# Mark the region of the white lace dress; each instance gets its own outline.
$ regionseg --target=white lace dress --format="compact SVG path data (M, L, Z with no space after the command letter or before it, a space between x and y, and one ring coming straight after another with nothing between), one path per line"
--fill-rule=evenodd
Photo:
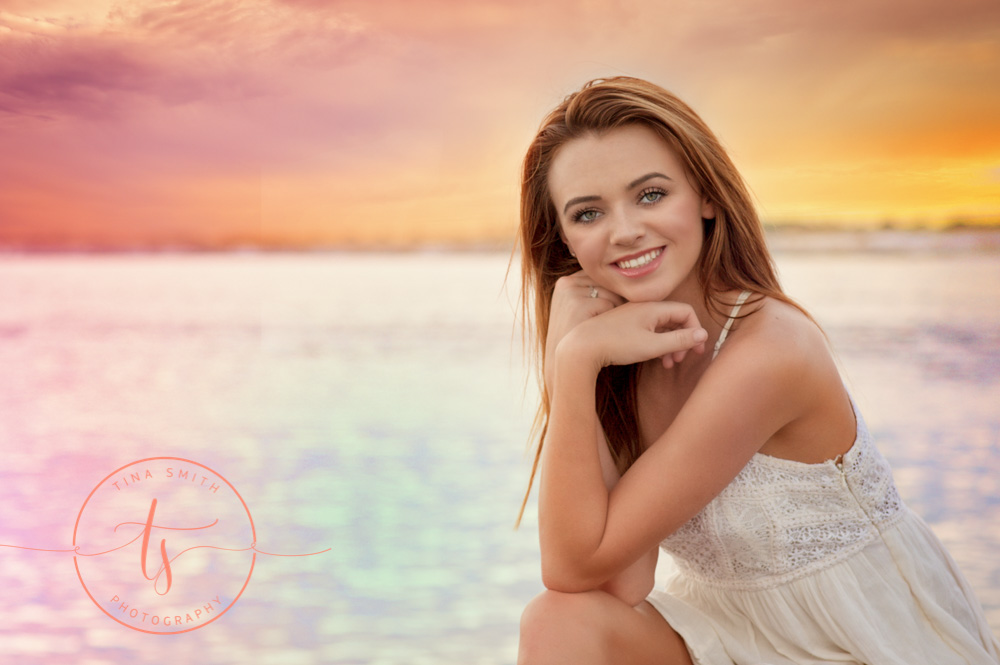
M925 523L900 501L888 464L873 444L869 433L855 405L858 426L855 444L841 460L809 465L757 454L722 493L660 546L676 560L677 571L647 598L684 639L696 665L800 665L818 663L862 663L868 665L995 665L1000 662L1000 644L991 633L982 610L955 563Z

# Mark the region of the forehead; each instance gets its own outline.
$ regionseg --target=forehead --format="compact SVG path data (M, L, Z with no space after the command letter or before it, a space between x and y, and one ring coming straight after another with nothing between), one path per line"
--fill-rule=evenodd
M654 131L642 125L631 125L599 134L589 134L569 141L558 150L551 164L548 176L549 188L557 204L560 200L580 195L596 195L609 188L620 189L637 177L652 172L661 172L675 180L686 179L686 169L672 147Z

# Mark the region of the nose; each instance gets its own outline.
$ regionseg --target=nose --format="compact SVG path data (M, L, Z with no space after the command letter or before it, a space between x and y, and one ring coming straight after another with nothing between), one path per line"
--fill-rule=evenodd
M610 239L613 244L625 246L629 246L634 244L644 236L645 232L645 228L638 216L633 212L621 210L614 214L612 219Z

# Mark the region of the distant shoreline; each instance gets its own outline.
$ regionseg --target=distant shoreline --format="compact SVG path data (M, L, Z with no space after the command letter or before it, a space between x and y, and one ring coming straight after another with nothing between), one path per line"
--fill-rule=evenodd
M800 224L765 225L769 245L774 252L1000 252L1000 226L954 226L940 229L858 228L839 228L831 226L808 226ZM236 255L370 253L483 253L512 252L512 240L503 242L481 242L343 243L273 246L238 243L210 245L171 243L143 245L87 245L83 243L0 243L0 255L172 255L231 254Z
M869 230L789 227L777 228L767 228L768 243L773 252L898 252L902 253L925 252L1000 252L1000 227L952 228L939 230L919 229L873 229Z

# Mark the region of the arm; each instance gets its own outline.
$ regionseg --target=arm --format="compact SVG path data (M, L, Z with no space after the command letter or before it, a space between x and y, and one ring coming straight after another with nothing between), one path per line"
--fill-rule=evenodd
M654 587L655 571L659 549L657 545L639 559L601 584L600 589L620 599L629 605L634 606L643 601ZM609 493L619 481L620 477L603 434L597 444L605 487Z
M551 399L555 392L555 358L558 345L565 335L581 322L610 310L624 302L614 294L605 291L600 298L590 298L589 293L591 280L582 271L560 279L556 284L551 311L545 354L544 383ZM633 606L642 601L653 588L658 551L657 545L636 561L606 580L599 588ZM619 481L620 475L615 465L598 420L593 441L598 455L601 475L606 490L610 492Z
M613 575L599 586L598 588L618 598L629 605L634 606L643 601L655 585L655 571L658 555L658 544L639 559ZM599 422L597 428L598 435L595 441L595 448L598 454L601 475L605 488L609 492L615 487L621 478L613 459Z
M576 327L558 346L554 374L555 392L540 484L540 531L542 543L543 579L547 587L562 591L580 591L599 587L643 556L700 510L729 483L757 450L776 432L801 414L809 391L802 381L808 370L810 350L796 340L761 334L746 335L739 345L732 344L726 355L710 366L670 427L639 459L610 491L602 480L598 451L577 442L593 440L598 426L594 410L594 389L598 370L606 364L623 364L662 356L683 347L696 348L694 333L698 326L685 317L678 303L638 303L617 308ZM668 327L674 332L655 332Z

